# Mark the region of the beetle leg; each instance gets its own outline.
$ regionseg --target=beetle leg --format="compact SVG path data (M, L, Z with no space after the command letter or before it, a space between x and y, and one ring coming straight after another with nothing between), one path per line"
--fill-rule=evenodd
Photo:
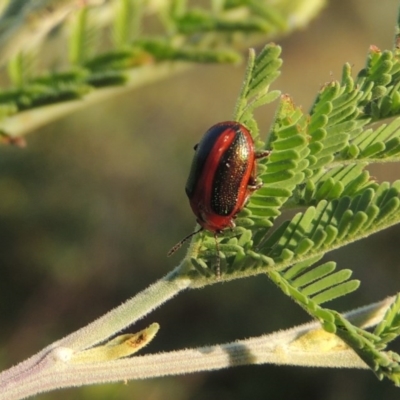
M253 181L249 181L248 188L248 189L252 192L259 189L263 186L263 182L256 180L251 180Z
M252 192L259 189L263 186L263 182L257 179L257 178L254 172L256 171L253 171L253 172L249 179L248 184L248 189Z
M262 151L255 152L255 158L257 159L264 158L269 156L271 152L270 150L260 150Z
M219 246L217 238L218 232L214 232L214 236L216 248L217 256L217 261L215 269L215 274L217 279L220 280L221 276L221 270L220 265L221 263Z
M256 167L254 167L254 168L248 182L248 189L252 192L259 189L263 186L263 183L259 180L257 179L256 174ZM270 155L271 151L267 150L261 150L263 151L259 151L254 154L256 160L257 159L258 159L266 157Z

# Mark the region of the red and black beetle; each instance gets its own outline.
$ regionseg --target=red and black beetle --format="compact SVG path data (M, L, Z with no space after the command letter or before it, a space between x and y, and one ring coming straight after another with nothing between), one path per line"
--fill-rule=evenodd
M270 151L255 152L253 139L248 129L240 123L232 121L225 121L212 126L205 134L199 144L195 146L195 153L185 189L197 221L201 228L188 236L171 249L168 255L172 254L190 237L204 229L213 232L215 236L226 228L235 228L234 218L243 208L250 195L263 185L256 182L256 159L267 156Z

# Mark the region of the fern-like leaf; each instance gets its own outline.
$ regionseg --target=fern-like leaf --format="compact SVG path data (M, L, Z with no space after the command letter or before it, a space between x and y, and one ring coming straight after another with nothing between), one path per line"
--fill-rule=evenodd
M69 39L69 58L71 63L75 65L83 65L92 55L95 41L97 37L97 31L94 26L90 22L90 17L89 8L86 6L80 9L71 22L71 26L70 27L71 31Z
M399 92L400 78L400 62L393 52L388 50L382 52L375 46L371 46L368 55L366 66L358 75L356 83L365 93L363 104L364 108L364 112L375 121L390 117L399 114L400 110L400 96Z
M287 273L293 277L287 282L289 283L304 295L309 297L314 303L319 304L329 301L349 293L357 288L360 282L356 281L348 281L352 273L350 270L342 270L335 273L336 264L332 261L311 269L306 272L303 270L299 271L295 266L297 274L293 276L288 269Z
M367 163L356 163L332 168L327 171L323 170L313 176L306 182L298 187L295 200L297 204L306 205L316 204L321 200L333 200L345 196L353 197L368 188L376 188L377 184L371 180L369 173L365 169Z
M310 165L309 169L315 174L323 172L325 167L332 163L335 159L336 154L348 147L350 138L359 134L362 128L368 121L367 119L360 119L361 111L358 105L363 96L363 92L353 85L352 81L347 80L343 85L338 82L333 82L326 85L322 88L310 112L309 134L311 138L310 143L310 156L309 154Z
M221 16L217 16L209 11L198 9L189 10L183 15L178 18L174 21L177 31L182 34L190 35L213 31L226 32L234 32L239 28L241 31L251 33L268 33L272 31L272 27L268 21L258 16L251 16L247 15L247 18L229 18Z
M287 96L282 96L278 112L276 116L270 136L270 144L272 152L269 157L264 160L260 161L260 165L265 167L264 172L261 172L259 177L263 183L263 187L254 193L249 202L248 208L256 225L267 227L271 227L273 221L280 213L281 206L291 197L296 186L305 180L305 175L304 170L308 167L308 162L306 158L309 152L307 145L307 136L306 131L307 119L299 108L295 107L291 99Z
M275 270L267 271L269 278L280 287L284 293L290 296L294 300L311 315L319 320L327 331L334 333L336 331L335 318L335 313L330 310L322 308L320 304L348 294L357 289L360 281L347 279L351 276L351 271L345 270L334 272L337 264L330 262L317 266L313 266L320 260L321 256L317 256L295 264L282 273Z
M342 159L352 159L374 161L380 162L387 161L398 161L400 158L400 118L398 118L389 124L384 124L375 130L371 129L366 130L349 142L349 146L341 155Z
M281 52L281 48L273 44L269 44L264 47L256 58L254 50L250 50L244 83L243 84L236 105L233 119L247 126L251 131L254 137L258 137L258 128L253 114L255 109L261 106L271 102L279 96L280 92L276 91L269 92L269 86L280 74L279 69L283 61L279 57Z
M115 18L113 26L113 38L116 48L124 48L129 47L130 42L139 35L141 25L141 21L144 11L144 2L135 0L119 0L115 5L116 9L115 14Z
M279 235L272 235L268 238L259 241L258 251L274 259L275 263L287 261L288 254L290 254L290 259L303 258L307 255L312 255L320 254L338 247L346 243L362 238L384 226L390 226L400 221L399 181L391 186L385 182L375 189L371 188L366 189L360 194L352 198L344 197L329 202L325 200L319 202L316 207L309 207L305 213L298 213Z
M379 336L380 340L379 339L380 344L385 345L399 336L400 332L400 295L397 295L395 300L387 311L385 315L380 324L377 325L373 332L375 336Z

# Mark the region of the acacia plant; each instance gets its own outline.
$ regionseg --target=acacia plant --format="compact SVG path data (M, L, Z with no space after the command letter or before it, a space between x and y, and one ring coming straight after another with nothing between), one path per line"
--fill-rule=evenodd
M354 75L350 65L344 65L341 81L331 81L320 89L309 112L301 110L290 97L270 88L271 83L279 76L281 47L269 43L258 52L249 50L246 74L231 118L250 128L258 150L271 150L271 156L258 160L258 178L264 184L252 196L236 220L236 228L225 231L218 236L221 275L215 276L215 243L213 234L204 231L193 237L186 255L175 269L123 304L87 326L52 344L27 360L0 374L0 399L19 399L57 388L179 374L232 367L237 365L270 363L296 365L371 369L379 379L386 378L400 385L400 356L387 347L400 334L400 296L396 295L385 300L344 314L324 306L330 301L355 291L360 282L351 278L351 269L336 269L335 261L321 262L322 257L331 251L385 229L400 222L400 181L379 183L369 175L366 166L373 163L400 161L400 20L393 49L382 51L371 45L364 68ZM41 124L80 105L72 101L83 96L102 96L107 87L125 89L138 83L134 75L153 80L188 66L188 62L230 62L239 60L239 50L227 47L234 35L242 34L242 45L250 40L259 40L261 33L272 35L289 30L286 2L269 3L236 0L212 2L213 10L187 9L185 1L172 1L157 11L169 35L164 38L140 36L136 25L128 23L132 18L138 25L148 2L126 1L105 2L102 7L119 6L114 15L114 47L106 53L91 55L87 47L94 35L88 5L100 2L88 1L66 23L71 30L70 43L71 70L36 77L28 66L31 54L11 30L2 43L2 60L9 60L13 88L0 93L3 137L9 142L18 144L28 128L18 121L22 114L37 112L37 122ZM314 322L285 331L209 347L138 356L131 355L152 340L159 328L157 322L139 333L116 336L121 331L183 291L250 276L264 274L313 318ZM13 2L2 17L11 19L18 33L20 19L29 14L49 18L51 27L58 26L77 4L73 1L42 1L42 8L35 9L32 2ZM277 100L277 110L269 132L260 136L254 110ZM301 210L285 222L277 222L277 216L295 208ZM237 10L243 11L248 18L237 19ZM18 45L6 46L12 36ZM45 105L57 103L56 107L48 110Z

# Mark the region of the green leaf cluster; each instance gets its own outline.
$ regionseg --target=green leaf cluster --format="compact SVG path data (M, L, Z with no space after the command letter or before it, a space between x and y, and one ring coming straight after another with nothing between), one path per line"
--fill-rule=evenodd
M260 142L258 127L253 112L259 106L269 103L277 97L277 91L269 91L269 87L279 74L280 48L270 43L256 56L251 51L245 79L235 109L235 118L253 132L258 148L271 150L270 157L258 160L258 178L264 185L253 194L245 208L236 219L237 227L232 231L226 231L219 239L222 279L233 279L244 276L266 273L272 281L311 315L319 320L325 329L340 336L373 370L379 378L387 377L399 385L400 355L386 350L387 344L400 334L399 323L400 301L396 301L382 323L371 333L353 325L336 311L324 308L320 305L355 291L361 282L351 279L352 271L348 269L336 271L336 265L333 261L319 262L329 252L400 222L400 181L378 183L371 177L366 169L370 163L399 161L400 145L400 112L397 99L400 94L399 61L395 51L380 51L373 46L369 51L366 66L353 80L350 67L345 65L341 82L335 81L328 83L321 88L308 114L294 104L288 95L281 95L275 116L265 142ZM217 259L214 236L204 232L189 253L199 285L213 278L212 269ZM294 209L299 209L295 215L283 221L276 218L289 213ZM392 120L378 123L390 116Z
M122 86L128 83L134 70L147 77L156 66L173 62L190 63L238 63L242 58L241 52L249 40L253 43L293 29L289 21L306 0L296 0L289 8L286 0L280 0L272 5L268 0L256 1L238 1L218 0L202 5L186 0L176 0L151 4L143 0L116 0L109 2L89 1L73 8L76 12L67 20L68 13L64 11L73 7L72 2L56 0L45 0L36 2L11 2L0 18L0 63L7 61L11 88L0 90L0 121L24 111L46 105L81 99L90 93L109 86ZM68 50L67 65L49 72L42 72L35 61L41 56L38 46L25 44L45 41L47 27L55 27L51 32L52 41L68 38L68 44L62 43ZM20 132L7 132L7 123L1 134L15 138ZM314 0L316 12L324 0ZM64 12L64 19L59 23L57 16ZM21 23L28 14L30 23ZM51 65L57 65L61 62L51 59ZM251 107L245 111L250 119ZM254 73L253 86L258 82ZM36 34L41 40L32 40ZM258 59L256 67L262 68Z

